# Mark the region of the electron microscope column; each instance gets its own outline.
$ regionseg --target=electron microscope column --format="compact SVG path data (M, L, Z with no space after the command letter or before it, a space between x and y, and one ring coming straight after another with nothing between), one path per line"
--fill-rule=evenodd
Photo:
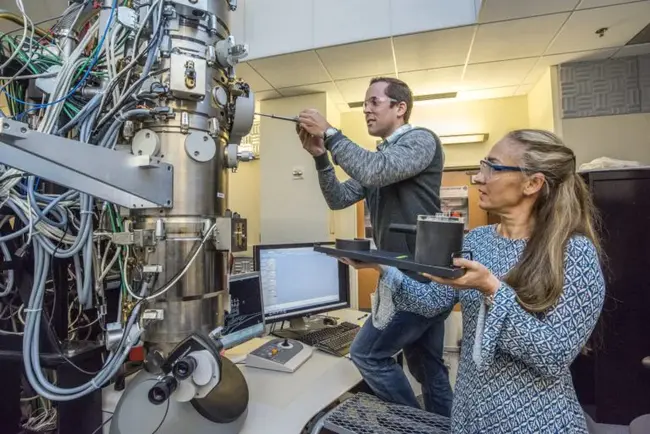
M166 93L161 104L173 108L175 118L144 123L134 135L132 149L134 153L156 154L174 167L173 208L135 211L136 229L152 229L156 235L156 245L139 250L138 259L150 267L161 269L154 284L153 294L180 273L199 244L206 228L226 211L227 179L225 153L228 141L227 127L231 97L228 73L214 62L214 45L228 36L229 11L227 2L220 0L181 0L165 2L166 25L165 35L160 48L162 55L161 68L168 70L144 85L167 87ZM183 278L167 292L150 303L149 308L164 310L164 320L155 323L147 329L145 341L148 345L165 351L195 331L208 332L223 323L223 295L228 286L227 253L216 250L214 242L208 241Z

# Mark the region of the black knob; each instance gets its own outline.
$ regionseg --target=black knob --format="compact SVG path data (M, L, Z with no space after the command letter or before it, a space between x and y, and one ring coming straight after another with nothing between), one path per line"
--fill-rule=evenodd
M155 384L150 390L148 394L148 398L151 403L155 405L159 405L163 403L169 399L172 393L177 389L178 383L176 379L171 376L167 376L160 381Z
M155 350L150 352L149 352L147 356L144 361L144 369L148 372L153 374L157 374L161 373L161 369L165 362L165 359L161 352Z
M193 357L189 356L180 360L174 365L173 370L173 375L179 380L184 380L190 377L196 369L197 365L197 360Z

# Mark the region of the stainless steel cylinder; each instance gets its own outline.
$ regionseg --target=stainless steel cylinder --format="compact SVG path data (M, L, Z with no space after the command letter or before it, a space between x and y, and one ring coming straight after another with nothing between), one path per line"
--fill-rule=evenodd
M164 320L153 323L146 329L145 340L149 345L165 351L174 344L179 342L195 331L209 332L219 324L223 324L223 291L227 289L227 258L225 253L216 251L212 242L208 241L183 277L166 292L150 301L149 308L164 309ZM136 223L137 228L153 230L162 223L164 225L165 239L157 242L155 247L140 251L138 256L147 264L162 266L162 272L158 274L154 287L154 294L175 278L180 273L202 241L205 219L194 217L140 217Z
M229 13L228 2L221 0L173 0L165 3L167 17L165 36L160 46L161 60L155 68L166 71L152 80L167 88L167 92L158 103L173 109L174 118L145 121L141 126L157 136L141 143L133 143L133 152L151 152L174 167L173 208L141 210L132 213L136 229L146 229L154 231L157 241L154 247L136 250L139 263L161 267L151 292L155 294L183 270L194 250L200 244L206 220L214 222L215 218L225 215L227 207L227 170L224 156L228 141L228 129L234 114L234 95L231 91L233 72L232 68L225 68L215 60L215 44L229 37ZM149 307L164 310L164 319L146 328L145 343L164 351L196 331L208 332L224 322L223 296L228 287L228 253L217 251L211 239L180 280L163 295L150 301Z

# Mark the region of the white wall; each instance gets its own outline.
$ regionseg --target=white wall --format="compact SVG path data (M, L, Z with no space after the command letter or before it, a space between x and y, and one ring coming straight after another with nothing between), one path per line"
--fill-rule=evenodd
M232 211L240 213L242 217L247 219L248 247L246 255L251 256L253 245L261 243L260 230L261 201L260 184L260 161L251 161L249 162L240 162L239 167L236 173L229 173L229 181L228 185L229 193L228 203L229 207Z
M646 164L650 164L650 114L636 114L568 119L564 119L562 123L563 131L562 135L566 144L574 150L578 165L585 163L597 158L606 156L612 158L637 161Z
M231 29L237 41L248 43L250 48L249 59L265 57L372 39L384 38L404 34L474 24L477 16L477 0L269 0L238 0L238 9L231 17Z
M327 205L320 192L317 174L313 159L302 147L296 133L294 124L279 120L265 118L261 120L260 129L261 235L262 243L308 242L323 241L330 239L330 223ZM261 112L287 116L294 116L306 108L314 108L323 113L327 113L327 100L325 94L312 95L264 101L260 104ZM293 179L293 169L303 170L302 179Z
M328 210L330 226L330 241L339 238L351 239L356 237L356 206L352 206L345 209L336 211ZM338 111L336 103L327 96L327 118L330 124L337 128L341 128L342 113ZM350 303L352 308L358 308L358 272L350 267L350 292L351 298ZM335 165L335 171L339 180L343 182L350 177L339 167Z
M555 131L554 94L551 69L550 66L528 95L528 103L529 123L532 128L548 130L549 131Z

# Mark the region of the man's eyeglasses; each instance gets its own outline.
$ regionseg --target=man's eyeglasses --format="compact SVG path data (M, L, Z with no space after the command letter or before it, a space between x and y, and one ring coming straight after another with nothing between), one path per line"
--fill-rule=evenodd
M529 170L522 167L516 166L512 166L496 164L486 160L480 160L480 172L486 182L496 173L505 172L526 172Z
M363 102L363 109L373 109L378 107L387 101L389 101L391 104L399 102L397 100L390 98L371 97Z

